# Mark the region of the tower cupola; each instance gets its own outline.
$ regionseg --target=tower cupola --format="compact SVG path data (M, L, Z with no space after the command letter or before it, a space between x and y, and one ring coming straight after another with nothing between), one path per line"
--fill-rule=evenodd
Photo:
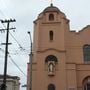
M57 7L53 6L53 5L52 3L49 7L45 8L43 12L45 13L46 12L60 12L60 11Z

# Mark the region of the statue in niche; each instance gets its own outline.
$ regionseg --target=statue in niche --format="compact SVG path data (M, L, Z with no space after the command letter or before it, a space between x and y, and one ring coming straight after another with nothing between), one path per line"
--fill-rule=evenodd
M58 61L56 57L53 55L48 55L45 60L45 61L47 65L48 75L53 76L55 75L55 71L56 65Z
M48 68L49 73L53 73L55 70L55 66L54 62L51 61L50 63L49 61Z

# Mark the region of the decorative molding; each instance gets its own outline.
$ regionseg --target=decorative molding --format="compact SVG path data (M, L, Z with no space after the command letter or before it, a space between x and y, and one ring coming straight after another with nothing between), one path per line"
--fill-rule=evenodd
M52 48L48 48L50 49L41 50L37 50L37 52L41 53L44 52L48 52L46 51L52 50L58 52L66 52L66 50L60 50Z

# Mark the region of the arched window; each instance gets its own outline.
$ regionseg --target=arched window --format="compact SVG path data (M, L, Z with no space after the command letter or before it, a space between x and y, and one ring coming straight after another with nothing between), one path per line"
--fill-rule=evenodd
M90 90L90 83L86 83L88 84L84 85L84 90Z
M54 19L54 15L53 14L49 14L49 21L53 21Z
M86 77L83 82L83 90L90 90L90 77Z
M87 45L84 45L83 49L84 57L84 61L90 61L90 45L86 44Z
M45 60L45 62L52 61L57 62L58 61L56 57L57 56L52 55L48 55Z
M50 31L49 33L50 41L54 40L53 39L53 31Z
M48 90L55 90L55 85L53 84L49 84L48 86Z

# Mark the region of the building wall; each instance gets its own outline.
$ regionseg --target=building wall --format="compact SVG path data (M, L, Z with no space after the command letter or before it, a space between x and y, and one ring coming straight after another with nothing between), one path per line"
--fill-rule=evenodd
M84 28L80 31L79 32L71 31L69 27L69 21L66 17L65 14L58 10L58 8L53 6L49 6L51 7L47 7L42 13L41 12L35 21L34 22L34 32L33 51L33 56L32 61L33 59L32 70L32 90L48 90L48 85L52 84L55 85L55 90L84 90L84 85L87 79L88 83L90 79L90 77L89 79L90 73L90 67L89 62L85 62L84 60L83 47L85 44L90 44L90 26L88 26ZM50 61L45 61L48 55L53 55L57 58L57 62L54 62L54 71L51 75L50 73L52 73L48 71L49 65L48 67L48 62L52 62ZM54 20L50 21L49 19L49 15L52 14L54 15ZM53 40L50 40L50 31L54 32L53 33ZM28 79L29 79L30 73L28 68L28 71ZM29 80L28 81L28 86L30 81ZM28 67L29 67L30 64L28 64Z
M20 90L20 85L19 78L17 79L13 79L12 77L10 78L11 77L7 78L6 87L7 85L7 90ZM2 84L3 78L0 78L0 86Z

